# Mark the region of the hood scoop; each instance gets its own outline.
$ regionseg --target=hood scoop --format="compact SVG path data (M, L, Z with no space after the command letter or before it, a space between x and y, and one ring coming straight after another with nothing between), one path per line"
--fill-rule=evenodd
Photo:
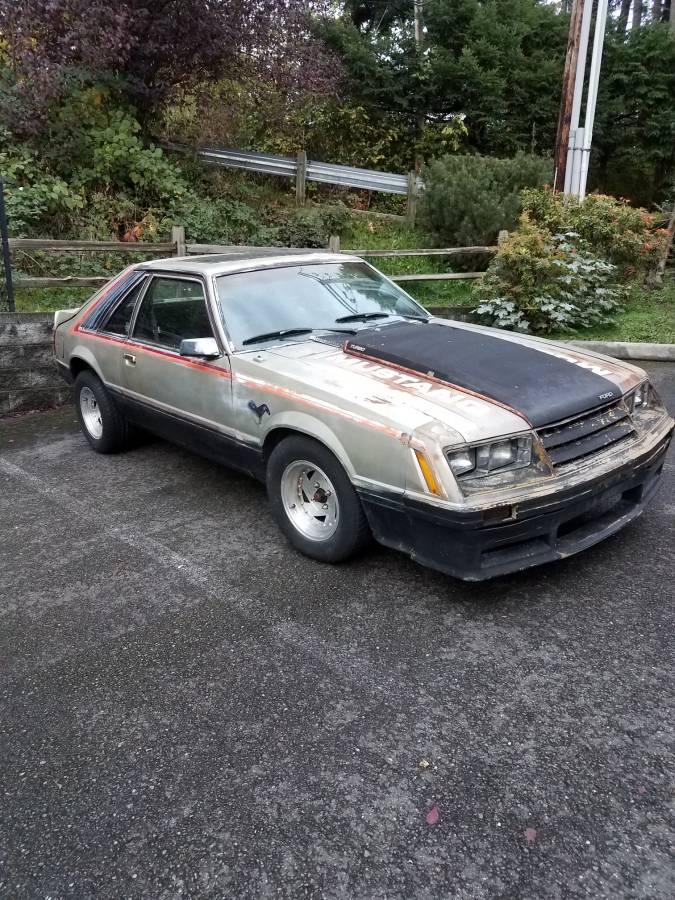
M405 322L381 328L363 329L346 341L340 336L345 353L381 363L396 366L412 374L429 377L495 402L523 416L535 427L556 423L617 399L622 393L615 383L578 364L495 335L431 322L423 324Z

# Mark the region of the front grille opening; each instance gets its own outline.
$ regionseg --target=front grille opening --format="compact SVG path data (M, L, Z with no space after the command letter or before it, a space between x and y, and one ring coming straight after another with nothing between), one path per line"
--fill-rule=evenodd
M485 568L512 563L516 561L532 559L544 555L551 554L551 547L547 540L541 538L519 539L512 543L482 552L481 557L481 565Z
M634 436L635 430L629 414L623 404L615 404L610 406L598 409L564 422L555 424L539 429L538 435L553 465L557 468L591 455Z
M557 530L557 538L562 539L573 534L578 535L582 529L592 528L600 523L610 522L620 516L629 512L639 505L642 499L643 486L639 485L606 498L601 497L598 505L575 517L561 524Z

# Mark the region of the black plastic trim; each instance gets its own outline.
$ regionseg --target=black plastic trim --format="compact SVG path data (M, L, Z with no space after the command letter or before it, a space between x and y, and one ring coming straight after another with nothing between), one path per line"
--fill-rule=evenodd
M485 519L485 511L474 510L467 513L445 509L394 495L361 489L359 494L374 537L383 545L402 551L421 564L467 581L478 581L522 570L540 564L564 558L589 547L618 531L639 515L655 490L672 433L672 428L667 437L637 460L625 464L605 475L562 492L512 505L515 515L495 525Z
M106 385L119 409L133 422L144 429L170 442L184 447L206 458L246 473L261 481L265 480L265 462L262 448L249 444L227 435L215 428L196 422L188 417L161 409L153 404L131 397L120 389Z
M60 360L54 360L57 368L57 371L61 376L67 383L72 385L74 381L74 377L72 372L67 364Z

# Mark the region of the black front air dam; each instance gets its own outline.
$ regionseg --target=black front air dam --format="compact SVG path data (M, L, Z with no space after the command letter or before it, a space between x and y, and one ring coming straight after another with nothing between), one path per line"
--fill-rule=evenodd
M374 536L383 545L402 551L421 564L467 581L480 581L567 557L585 549L617 532L640 514L656 488L671 435L642 457L594 481L545 498L518 503L518 518L495 525L485 525L481 513L463 514L400 498L362 490L360 496Z

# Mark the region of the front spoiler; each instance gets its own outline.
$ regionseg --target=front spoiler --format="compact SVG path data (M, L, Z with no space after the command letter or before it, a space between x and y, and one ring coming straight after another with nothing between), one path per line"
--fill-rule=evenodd
M667 436L641 456L601 477L559 494L518 503L516 517L497 524L488 524L475 513L462 514L396 496L361 490L359 494L375 539L386 546L402 551L421 564L467 581L480 581L568 557L589 547L617 532L640 514L655 491L673 430Z

